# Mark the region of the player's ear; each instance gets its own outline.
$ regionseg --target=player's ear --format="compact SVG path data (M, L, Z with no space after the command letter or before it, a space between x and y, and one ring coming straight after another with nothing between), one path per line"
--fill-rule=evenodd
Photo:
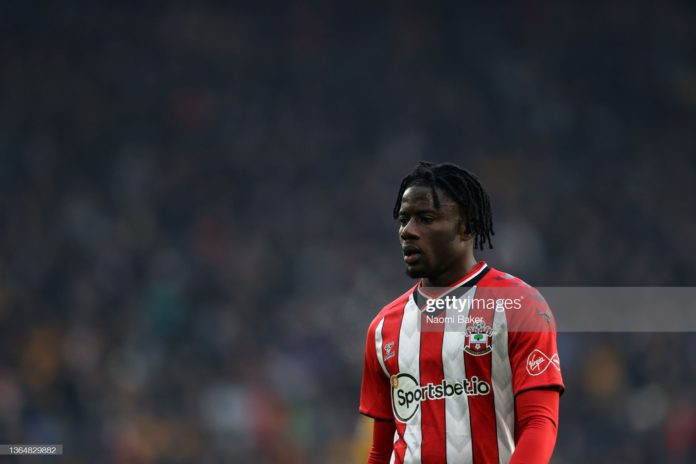
M457 228L459 229L457 231L462 241L468 241L473 239L475 234L467 230L466 223L463 219L460 218Z

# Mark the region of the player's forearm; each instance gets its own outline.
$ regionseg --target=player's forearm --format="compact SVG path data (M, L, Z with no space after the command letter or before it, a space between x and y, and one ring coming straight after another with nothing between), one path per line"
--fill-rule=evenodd
M556 439L556 427L551 421L546 418L540 418L531 420L527 428L521 435L511 459L510 464L545 464L549 462L553 453Z
M558 412L559 392L551 390L540 390L536 389L521 393L516 397L516 413L517 421L516 426L519 432L515 450L509 464L545 464L549 462L553 453L557 434Z
M374 423L372 447L368 459L368 464L389 464L393 448L393 439L396 428L395 423L391 421L375 420Z

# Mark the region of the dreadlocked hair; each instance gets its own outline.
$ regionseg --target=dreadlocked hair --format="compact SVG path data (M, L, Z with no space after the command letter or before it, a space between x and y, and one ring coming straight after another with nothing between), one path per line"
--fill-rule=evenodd
M493 249L491 238L494 233L491 208L489 196L475 175L456 165L448 163L436 164L424 161L420 161L416 168L402 180L393 212L394 219L398 218L403 194L408 187L416 185L429 186L431 190L435 209L440 209L440 200L437 192L438 188L448 194L458 205L463 216L467 232L474 234L474 247L483 250L486 242Z

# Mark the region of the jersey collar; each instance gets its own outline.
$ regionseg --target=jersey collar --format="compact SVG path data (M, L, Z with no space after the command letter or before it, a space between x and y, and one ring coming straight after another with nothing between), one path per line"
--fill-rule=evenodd
M456 282L444 289L436 289L440 291L433 292L432 290L424 288L422 279L417 285L413 295L418 305L420 301L424 301L428 299L439 298L443 297L457 290L456 294L462 293L459 289L466 291L478 283L489 270L490 269L485 261L479 261L470 272Z

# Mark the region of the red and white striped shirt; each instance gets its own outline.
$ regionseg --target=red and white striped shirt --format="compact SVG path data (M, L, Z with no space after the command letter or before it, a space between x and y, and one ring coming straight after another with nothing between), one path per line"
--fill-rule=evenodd
M395 421L396 427L391 463L508 463L515 448L515 394L534 388L555 388L562 392L564 388L557 351L555 322L546 303L537 291L516 277L488 267L485 262L479 262L468 275L439 295L440 300L451 297L446 308L425 310L429 296L418 284L382 309L368 329L359 412L376 419Z

